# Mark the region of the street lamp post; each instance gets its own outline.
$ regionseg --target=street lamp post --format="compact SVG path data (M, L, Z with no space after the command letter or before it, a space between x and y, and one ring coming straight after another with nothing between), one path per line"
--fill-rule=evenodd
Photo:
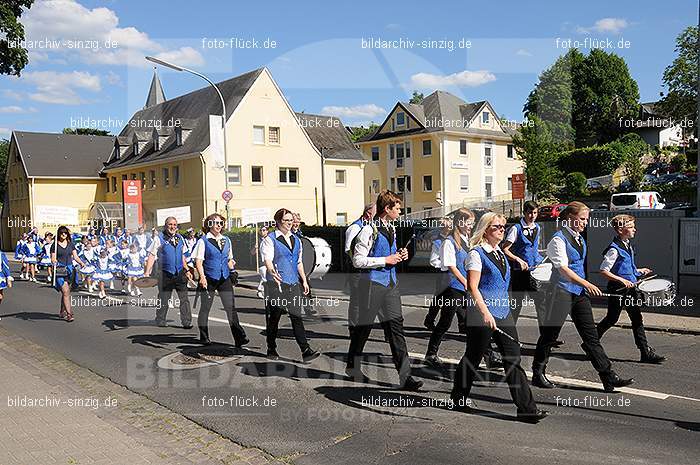
M145 56L146 60L167 67L176 71L191 73L203 79L214 88L220 99L222 107L222 120L223 142L225 191L229 189L228 168L227 137L226 132L226 119L227 115L226 110L225 101L221 92L217 85L210 79L206 76L196 71L150 56ZM230 227L229 206L229 202L226 202L226 214L227 228Z
M326 202L325 176L325 157L324 152L326 149L326 147L321 147L320 151L321 153L321 180L322 184L321 188L322 192L321 191L322 201L322 225L325 226L327 225Z

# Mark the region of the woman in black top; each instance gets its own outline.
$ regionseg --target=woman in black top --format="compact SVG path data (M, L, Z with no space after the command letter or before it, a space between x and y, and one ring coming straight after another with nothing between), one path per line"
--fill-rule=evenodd
M73 261L77 262L81 267L85 266L79 257L72 241L69 229L65 226L59 226L57 233L57 239L52 246L51 251L51 262L56 266L55 281L55 288L62 293L60 314L60 318L65 318L67 322L72 322L74 319L70 301L71 281L74 269L73 265Z

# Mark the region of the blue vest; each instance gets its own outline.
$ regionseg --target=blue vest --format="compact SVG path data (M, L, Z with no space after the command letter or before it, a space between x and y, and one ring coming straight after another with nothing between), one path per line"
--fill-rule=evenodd
M456 267L466 280L468 274L465 265L468 259L469 253L465 248L459 247L453 237L448 237L446 240L452 243L455 249ZM466 292L465 286L456 278L454 274L448 271L450 278L449 287L464 292ZM442 238L436 240L442 242Z
M581 236L582 248L583 253L581 255L576 248L563 232L560 230L554 234L554 237L559 237L564 241L566 248L566 252L568 259L568 268L570 269L577 275L583 279L585 279L585 269L584 269L587 250L585 240ZM562 274L555 269L558 286L571 293L577 295L581 295L584 289L583 287L564 278Z
M301 240L293 234L291 236L294 243L292 251L286 244L286 240L277 236L277 231L271 233L270 237L274 246L274 252L273 263L284 283L290 285L298 284L300 278L298 270L298 264L301 251ZM267 280L271 282L275 282L272 276L268 271L267 276Z
M531 269L541 262L544 258L539 254L540 226L536 224L534 232L534 242L533 242L525 236L523 225L519 222L514 225L517 233L516 239L510 249L513 254L522 259L527 263L529 268Z
M610 248L614 248L618 253L617 258L610 271L614 274L630 281L636 283L640 274L637 270L634 256L634 252L630 253L623 247L619 244L617 239L615 239L604 252L605 255Z
M392 283L397 284L397 279L396 270L394 265L385 265L384 267L371 269L367 272L369 280L387 287ZM385 257L397 253L396 240L396 236L394 232L393 242L391 245L385 235L380 232L378 232L377 237L370 251L368 256L373 257Z
M222 236L225 240L225 242L222 250L210 242L206 236L199 240L204 242L205 251L203 265L205 276L214 280L227 279L229 276L228 256L231 249L231 242L228 237Z
M173 274L179 273L183 268L182 260L184 240L180 234L174 234L177 239L177 245L173 246L170 242L166 240L162 231L159 236L160 240L160 246L158 249L157 257L163 271Z
M510 311L510 306L508 289L510 281L510 266L507 260L504 260L506 268L505 276L502 275L500 270L491 260L481 245L474 249L479 253L482 262L481 277L479 283L478 288L492 316L497 319L505 319L508 315Z

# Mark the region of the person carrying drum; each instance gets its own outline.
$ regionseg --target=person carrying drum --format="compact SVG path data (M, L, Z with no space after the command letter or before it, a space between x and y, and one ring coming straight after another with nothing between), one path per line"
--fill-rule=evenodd
M596 325L599 338L618 321L622 309L626 310L630 319L635 343L641 354L640 362L658 364L665 360L664 356L658 354L647 343L639 299L642 298L636 288L639 277L652 272L649 268L637 268L635 260L635 251L630 241L636 234L635 220L634 216L626 214L619 214L612 218L612 226L616 232L616 236L605 251L603 260L600 266L600 271L603 276L608 279L607 293L620 294L620 296L609 296L607 315Z
M434 296L423 323L424 326L431 331L435 329L435 321L440 310L438 303L438 296L444 292L449 285L450 279L450 273L442 267L440 255L443 242L452 234L452 218L445 217L440 219L440 228L438 232L438 236L432 241L431 251L429 261L430 266L438 271L435 277L435 285ZM460 332L462 332L461 328L463 321L460 319Z
M600 342L593 317L591 304L589 295L600 296L601 290L586 279L585 265L587 252L587 245L582 235L588 223L590 210L583 202L573 201L560 213L561 229L555 233L547 247L547 254L551 261L555 270L552 277L556 284L552 299L552 308L547 314L537 344L532 364L532 385L542 388L554 388L554 384L544 375L552 348L569 314L582 341L581 346L599 375L606 392L614 392L615 387L622 387L632 384L634 380L621 378L613 371L611 362Z
M318 313L313 307L312 303L313 301L313 297L312 290L308 281L307 282L307 286L309 287L309 291L303 299L304 302L303 307L304 313L309 317L315 317ZM293 214L293 222L291 232L300 240L305 237L305 236L301 230L301 215L298 211ZM309 274L314 270L308 270Z
M350 295L348 307L348 328L351 338L354 328L359 320L359 302L358 287L361 275L360 270L355 268L352 264L352 252L355 241L363 226L371 222L376 213L376 204L372 203L365 206L362 216L355 221L346 229L345 236L345 251L348 269L349 269L348 278L349 291Z
M279 359L276 340L278 332L279 322L283 311L287 312L291 321L293 333L302 354L303 361L308 362L318 357L321 353L311 348L307 340L302 317L302 293L308 295L309 289L302 261L302 241L292 233L293 214L289 209L281 208L274 215L276 229L268 234L262 242L260 247L267 274L265 285L266 323L267 357L274 360Z
M360 359L377 316L388 339L395 367L399 374L400 384L404 390L415 391L419 390L423 382L412 377L404 331L401 297L399 292L396 265L400 262L408 259L408 251L404 248L398 249L395 229L391 222L397 220L401 213L401 199L396 193L387 190L380 193L376 202L377 215L373 222L362 227L355 241L353 252L353 266L363 270L357 295L361 296L359 306L359 322L352 333L347 358L346 375L352 379L366 382L368 378L361 372Z

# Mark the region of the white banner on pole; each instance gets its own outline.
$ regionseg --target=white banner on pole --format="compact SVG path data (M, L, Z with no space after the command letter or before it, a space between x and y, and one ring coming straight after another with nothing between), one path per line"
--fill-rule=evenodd
M180 207L176 207L161 209L156 210L156 221L158 226L163 226L165 222L166 218L171 217L171 216L176 218L179 224L187 223L191 222L190 206L184 206Z
M253 224L272 221L272 213L270 207L263 207L261 208L245 208L241 209L242 224L244 225Z
M79 213L77 208L60 206L42 205L36 205L36 219L35 224L48 225L69 225L74 226L79 224Z

